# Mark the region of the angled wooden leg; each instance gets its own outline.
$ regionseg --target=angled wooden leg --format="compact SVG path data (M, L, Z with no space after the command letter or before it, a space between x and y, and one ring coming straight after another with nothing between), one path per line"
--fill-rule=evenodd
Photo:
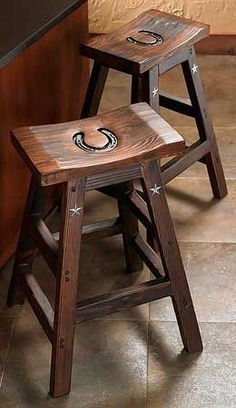
M182 67L191 102L194 109L196 122L198 129L201 142L208 140L209 144L210 150L204 158L204 162L206 163L210 180L213 193L216 198L224 198L227 194L227 188L222 166L212 122L208 110L206 98L200 76L198 63L196 57L194 49L191 48L188 60L182 63Z
M84 207L85 179L78 179L70 181L63 186L62 212L62 224L60 234L58 269L56 279L56 293L55 308L54 333L52 351L52 358L50 388L50 392L53 397L57 397L68 394L70 390L73 353L75 318L75 309L77 297L77 290L82 226Z
M156 112L159 112L160 108L159 101L159 67L158 65L141 75L141 91L142 93L141 100L148 103Z
M119 195L118 202L119 213L121 218L122 226L122 232L127 269L130 272L134 272L139 271L143 269L143 263L134 248L132 242L134 238L138 235L139 231L138 220L129 208L126 203L126 196L130 194L134 191L133 183L128 183L128 182L121 185L116 189Z
M147 102L158 114L160 110L159 97L159 67L158 65L141 75L141 87L139 93L141 90L141 100ZM155 248L156 246L155 240L152 231L147 231L147 241L151 247Z
M97 114L101 100L106 81L109 69L106 67L96 62L94 63L89 83L81 115L81 119L93 116Z
M155 161L142 166L143 178L143 188L147 198L147 203L154 231L156 241L157 241L162 261L165 274L170 281L172 292L172 299L182 339L185 349L189 352L196 352L202 350L202 343L198 325L185 273L175 233L168 207L162 182L159 163Z
M141 102L142 98L141 84L141 80L140 76L134 75L132 75L132 79L131 94L131 104L132 104L136 103Z
M27 227L27 222L30 216L34 214L39 216L43 213L45 205L45 197L43 189L35 183L32 177L29 190L27 202L23 218L19 240L14 263L13 271L8 294L7 303L9 307L19 304L23 304L25 297L23 292L21 288L21 274L32 271L33 262L34 258L35 246L33 242L30 238L28 234Z

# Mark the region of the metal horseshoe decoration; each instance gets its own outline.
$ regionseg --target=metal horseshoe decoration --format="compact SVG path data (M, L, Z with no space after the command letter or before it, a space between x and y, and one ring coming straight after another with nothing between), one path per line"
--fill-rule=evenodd
M144 41L138 40L131 36L126 37L126 40L131 43L144 46L152 46L159 45L163 43L163 39L162 36L154 32L147 30L140 30L137 32L151 37L155 39L152 41Z
M111 131L105 128L100 128L96 130L106 136L107 140L107 142L104 146L100 147L94 147L90 145L87 144L84 139L85 135L83 131L78 132L73 136L73 140L76 146L88 152L92 152L94 153L99 152L110 151L114 149L117 145L118 141L116 135Z

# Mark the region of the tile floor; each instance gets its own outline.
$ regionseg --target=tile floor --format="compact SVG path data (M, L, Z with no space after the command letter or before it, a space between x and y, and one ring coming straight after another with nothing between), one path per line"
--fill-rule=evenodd
M188 355L183 349L170 300L166 299L77 326L76 334L72 389L70 396L55 400L48 396L50 357L50 345L27 304L22 308L17 307L9 310L5 306L5 300L11 268L11 262L0 272L0 408L102 408L236 408L236 402L236 189L236 58L232 56L200 56L201 71L213 118L230 194L222 201L213 200L206 170L200 163L194 166L168 185L166 189L201 329L205 349L202 354ZM141 273L126 275L120 237L108 240L83 246L79 289L79 297L89 296L116 288L124 287L138 281L150 278L146 269ZM129 78L123 74L111 72L102 103L102 111L110 110L129 103ZM112 216L116 210L112 201L97 193L89 193L87 200L87 219L91 221L98 217ZM195 133L193 120L163 110L163 116L188 139L193 140ZM187 92L181 82L181 71L174 70L161 79L161 88L183 96ZM53 281L43 260L38 257L35 269L49 295L53 290Z

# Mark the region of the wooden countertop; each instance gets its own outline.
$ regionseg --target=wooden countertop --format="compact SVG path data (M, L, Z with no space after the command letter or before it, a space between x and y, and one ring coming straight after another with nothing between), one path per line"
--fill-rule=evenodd
M40 37L66 17L87 0L3 0L3 4L0 5L0 69L2 68Z

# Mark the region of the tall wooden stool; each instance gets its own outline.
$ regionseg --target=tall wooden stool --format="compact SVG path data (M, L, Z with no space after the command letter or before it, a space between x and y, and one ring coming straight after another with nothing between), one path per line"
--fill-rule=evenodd
M21 304L26 296L52 345L51 385L50 390L52 396L61 396L70 392L75 321L80 322L168 296L172 299L180 331L185 349L189 352L202 351L202 342L171 218L168 209L159 166L159 158L180 154L184 148L184 139L174 130L151 108L145 103L139 103L104 115L73 122L54 125L22 128L13 132L12 137L13 144L32 172L32 180L20 236L8 298L8 305ZM119 233L123 234L125 253L128 267L137 266L137 255L145 262L155 276L154 280L108 294L102 295L77 302L77 292L81 239L98 239L114 235ZM92 225L83 226L84 204L85 191L111 185L117 186L120 215L116 220L108 220ZM61 228L58 242L49 230L42 217L45 203L44 196L45 187L57 185L62 184L63 195L61 213ZM35 248L40 250L55 276L56 282L55 304L53 308L33 274L32 270ZM164 272L158 271L158 256L142 237L137 229L136 216L148 228L152 230L158 244ZM132 180L141 178L146 203L133 188ZM130 212L135 214L132 225Z
M94 60L94 65L82 113L82 118L95 115L98 110L109 68L124 72L132 75L132 103L146 101L158 112L161 106L188 116L195 118L199 134L199 140L186 148L181 156L173 158L161 167L163 184L168 182L198 161L205 163L207 167L213 193L216 198L222 198L227 195L227 188L212 124L209 114L203 88L200 77L198 64L193 45L200 40L209 35L209 26L198 22L189 20L155 10L149 10L128 24L114 32L92 38L85 44L80 44L80 53ZM190 98L190 100L186 100L163 93L159 91L159 77L166 72L181 64Z

